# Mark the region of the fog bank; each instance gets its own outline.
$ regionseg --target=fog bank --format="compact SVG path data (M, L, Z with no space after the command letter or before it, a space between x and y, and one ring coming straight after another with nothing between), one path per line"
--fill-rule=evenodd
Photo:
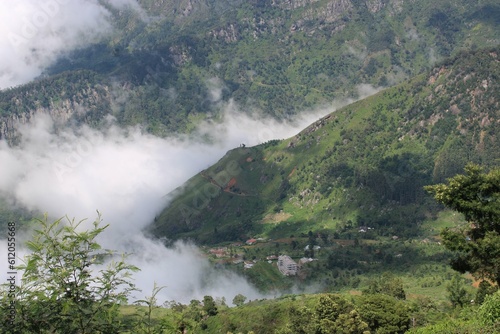
M185 302L208 295L225 298L230 302L235 294L242 293L251 299L262 297L246 280L232 273L213 269L195 246L179 242L172 248L166 248L160 241L147 239L141 232L167 204L167 194L182 184L195 174L216 162L229 150L243 143L250 146L272 139L290 137L328 110L307 113L293 121L281 122L258 115L245 115L230 102L226 108L221 122L203 122L193 136L179 136L168 138L160 138L143 132L140 127L119 128L110 116L106 130L100 131L85 126L56 130L53 120L48 115L38 115L32 124L20 126L21 139L20 146L11 147L4 141L0 141L0 195L13 205L20 205L31 210L48 213L53 219L67 215L77 220L89 218L82 226L90 227L98 209L102 213L103 223L111 225L102 235L100 241L103 247L114 249L130 254L129 261L142 269L135 275L136 285L144 291L135 295L141 297L151 292L154 282L168 288L161 290L159 301L174 300ZM1 244L0 257L5 258L6 246ZM210 144L204 141L209 136Z

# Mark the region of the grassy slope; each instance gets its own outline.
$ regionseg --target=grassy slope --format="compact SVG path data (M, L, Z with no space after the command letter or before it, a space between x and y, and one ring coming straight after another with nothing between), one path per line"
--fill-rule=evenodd
M496 80L500 73L497 50L466 54L414 79L346 107L316 122L296 136L284 141L274 141L250 148L233 149L215 165L191 179L170 206L157 218L152 230L159 236L192 238L202 243L216 243L226 241L241 240L253 236L277 238L303 234L309 231L349 232L349 228L368 225L380 230L379 235L417 236L423 233L422 224L432 212L433 203L422 189L423 185L441 181L461 171L466 162L473 161L489 166L497 165L500 157L495 143L498 139L498 85Z

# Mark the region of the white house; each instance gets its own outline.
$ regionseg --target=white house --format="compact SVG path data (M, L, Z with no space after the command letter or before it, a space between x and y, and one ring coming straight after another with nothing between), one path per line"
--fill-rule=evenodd
M295 275L297 274L298 267L297 263L293 260L287 255L282 255L278 257L278 268L282 274L286 276Z

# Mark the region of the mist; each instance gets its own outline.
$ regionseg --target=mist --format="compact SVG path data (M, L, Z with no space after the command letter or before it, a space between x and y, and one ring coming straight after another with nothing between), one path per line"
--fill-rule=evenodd
M12 147L4 141L0 141L0 195L11 205L21 206L35 212L47 213L51 219L67 216L76 220L87 219L81 227L89 227L97 215L96 210L101 212L104 224L110 224L99 240L103 247L130 254L128 261L142 269L135 276L135 284L143 291L134 295L140 299L152 291L154 283L167 287L160 292L159 302L174 300L187 303L192 299L202 299L204 295L224 297L230 302L236 294L241 293L252 299L263 297L245 279L227 271L213 269L196 246L182 242L175 243L174 247L166 248L160 240L150 240L141 232L168 203L168 193L180 186L192 176L216 162L229 150L243 143L250 146L270 140L290 137L318 118L329 112L333 111L333 107L304 113L295 119L282 122L258 114L248 115L238 110L233 102L224 106L223 116L219 122L210 121L202 122L192 136L181 135L161 139L145 132L139 127L120 128L111 116L107 119L108 125L101 131L85 126L56 129L54 121L47 115L39 113L31 123L18 126L21 140L18 146ZM6 258L6 247L1 243L0 258ZM1 268L2 272L7 272L6 268Z
M113 33L113 28L110 22L111 16L107 9L102 6L98 0L18 0L14 1L0 1L0 48L1 52L0 73L0 90L29 82L42 74L43 70L70 51L99 41ZM130 8L139 12L142 17L146 15L135 0L113 0L109 3L118 8Z
M264 297L243 278L228 271L214 269L196 246L185 242L178 242L168 249L161 241L148 239L142 231L168 203L168 194L195 174L216 162L229 150L242 144L251 146L271 140L291 137L316 120L351 101L332 103L284 121L277 121L258 112L241 111L235 103L221 101L223 82L215 77L206 82L211 101L223 111L219 120L202 122L191 136L179 135L161 139L145 132L139 127L120 128L111 115L107 119L108 125L101 131L85 126L57 128L49 115L38 114L31 123L19 126L20 144L12 147L5 141L0 141L0 197L13 207L22 207L34 212L45 213L53 220L67 215L76 220L86 219L81 228L89 227L97 215L96 210L102 213L103 223L110 225L100 237L99 241L103 247L129 254L128 261L142 270L134 276L136 286L142 291L135 294L133 298L141 298L151 293L154 283L165 287L158 297L160 303L172 300L187 303L192 299L202 299L205 294L224 298L230 302L236 294L241 293L251 299ZM21 0L13 2L0 2L0 48L2 55L0 66L0 89L27 83L42 74L44 69L67 52L105 38L113 33L109 12L95 0ZM111 1L116 6L140 9L135 0ZM30 236L18 234L17 255L21 257L26 253L21 244ZM5 240L0 237L0 258L7 259L7 250ZM374 93L372 86L359 86L360 96ZM7 273L7 261L0 261L0 272Z

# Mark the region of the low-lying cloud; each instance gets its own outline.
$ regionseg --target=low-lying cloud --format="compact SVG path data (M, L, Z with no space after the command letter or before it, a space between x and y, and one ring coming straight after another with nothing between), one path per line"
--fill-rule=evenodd
M38 76L59 57L70 51L90 44L100 40L113 32L110 12L97 0L18 0L14 1L0 1L0 49L2 54L0 65L0 90L29 82ZM145 16L144 12L135 0L113 0L108 3L118 8L130 8Z
M198 172L216 162L228 150L243 144L253 145L275 138L286 138L296 133L318 116L311 114L300 121L284 123L264 118L256 119L235 110L233 105L229 104L221 123L206 122L199 127L197 138L184 136L163 139L143 132L139 127L123 129L114 124L112 118L106 130L100 131L84 126L76 128L55 129L54 123L48 115L39 114L31 124L20 126L21 142L17 147L10 146L4 141L0 141L0 194L11 204L21 205L31 210L47 213L54 218L66 215L80 219L88 218L88 227L96 216L96 209L102 213L104 222L111 225L103 234L101 242L104 247L115 249L131 254L129 260L143 270L136 275L136 283L143 293L151 291L154 281L167 287L163 290L160 299L187 302L194 298L200 299L205 295L224 296L228 300L238 293L243 293L252 299L261 296L244 279L232 273L214 270L194 245L178 243L172 248L165 248L161 242L148 239L141 232L167 204L166 195ZM5 248L1 244L0 255L3 259ZM200 140L210 136L210 144Z
M281 122L256 113L251 115L238 111L238 106L228 102L221 122L203 122L192 137L183 136L160 138L143 132L140 127L119 128L110 117L108 127L102 131L83 126L76 128L56 129L53 121L48 115L38 115L32 123L19 127L21 142L14 147L0 140L0 196L11 205L21 206L36 212L47 212L53 219L67 215L77 220L88 218L87 227L94 220L97 209L102 213L104 222L111 225L103 234L101 242L104 247L130 253L129 261L143 270L135 275L136 284L142 291L137 297L150 293L154 282L166 287L159 296L159 301L174 300L185 302L208 295L223 297L230 301L234 295L241 293L252 299L262 296L246 280L232 273L213 269L196 246L180 242L167 249L161 241L148 239L141 232L167 204L166 194L178 187L192 176L219 160L226 151L243 144L250 146L270 140L290 137L320 117L334 110L333 105L311 112L302 113L300 117ZM65 53L101 39L111 33L110 14L97 0L20 0L13 2L0 1L0 48L2 55L0 66L0 89L26 83L40 75L44 69ZM215 78L206 83L211 92L210 103L220 103L224 84ZM134 0L119 0L111 3L116 6L127 6L137 10L141 9ZM0 236L0 259L7 259L7 246ZM0 262L0 272L6 273L6 260ZM18 255L23 253L21 241L17 241ZM362 95L374 92L364 85Z
M95 219L97 209L102 213L104 223L111 225L102 235L100 242L106 248L116 249L130 254L129 261L143 270L136 275L136 285L143 291L135 296L140 297L151 292L154 283L168 287L160 292L159 301L173 300L188 302L192 299L201 299L204 295L223 296L229 301L238 293L242 293L251 299L260 298L260 294L242 278L233 273L213 269L195 246L180 242L169 248L165 247L160 240L150 240L141 232L167 204L167 194L182 184L195 174L215 163L229 150L242 144L250 146L271 140L291 137L319 118L334 110L334 104L322 109L303 113L294 119L281 122L259 114L250 115L239 111L234 103L228 102L220 122L204 121L191 136L182 135L168 138L160 138L143 132L140 127L119 128L110 116L106 130L96 130L87 126L56 128L50 116L43 114L36 116L33 122L19 127L20 144L12 147L4 141L0 141L0 196L10 204L24 207L37 212L47 212L51 218L58 218L66 215L77 220L87 218L86 227ZM6 258L6 246L0 241L0 258ZM360 88L360 94L374 92L370 87L364 86ZM7 272L4 261L0 261L0 271Z

